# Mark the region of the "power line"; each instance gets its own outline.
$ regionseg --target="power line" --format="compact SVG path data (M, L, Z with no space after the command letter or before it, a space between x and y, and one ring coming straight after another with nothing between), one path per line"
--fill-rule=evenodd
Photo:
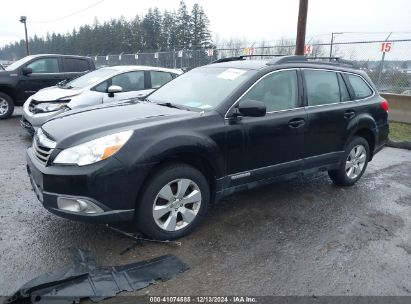
M74 12L68 15L64 16L54 19L43 21L41 21L27 22L33 24L49 23L58 21L75 15L80 13L93 7L101 3L106 0L100 0L87 7L80 10Z

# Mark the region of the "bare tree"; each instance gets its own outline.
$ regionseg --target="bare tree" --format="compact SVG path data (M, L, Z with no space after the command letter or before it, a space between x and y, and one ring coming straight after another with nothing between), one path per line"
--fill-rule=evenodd
M324 49L324 45L322 45L322 41L320 40L313 40L312 43L312 48L310 56L315 57L325 57L326 55L326 50Z
M357 59L357 50L355 48L351 48L349 52L349 54L348 59L352 61L356 61Z
M275 43L273 49L275 54L289 55L293 55L294 53L295 48L294 41L291 39L287 39L283 37Z

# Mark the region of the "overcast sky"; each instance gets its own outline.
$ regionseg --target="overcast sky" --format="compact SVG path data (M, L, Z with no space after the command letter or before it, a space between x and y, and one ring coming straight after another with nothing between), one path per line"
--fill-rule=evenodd
M123 16L127 19L146 13L149 7L172 10L178 7L179 0L106 0L89 9L82 12L55 22L34 23L51 20L71 14L87 7L99 0L72 0L68 1L48 0L3 0L1 5L0 20L0 46L24 38L23 25L18 21L21 15L27 15L29 36L36 34L40 36L45 36L47 32L53 32L65 33L84 24L92 24L95 16L101 21ZM221 39L233 37L244 38L250 41L259 41L263 39L270 41L285 37L293 38L295 36L298 11L298 0L254 0L250 1L228 0L186 0L189 11L194 3L202 5L210 20L213 36L218 34ZM411 36L411 0L309 0L309 6L307 30L307 37L335 32L408 32L407 36ZM328 36L317 36L323 39Z

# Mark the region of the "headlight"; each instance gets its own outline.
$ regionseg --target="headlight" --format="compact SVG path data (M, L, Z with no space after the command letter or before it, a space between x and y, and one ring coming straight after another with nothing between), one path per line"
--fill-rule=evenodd
M133 130L127 131L109 135L72 147L64 150L58 154L53 163L60 164L76 164L80 166L88 165L106 159L110 157L120 150L123 145L127 142L133 133Z
M64 108L69 103L67 102L59 102L57 103L41 103L34 106L34 109L35 113L41 113L52 112L57 111Z

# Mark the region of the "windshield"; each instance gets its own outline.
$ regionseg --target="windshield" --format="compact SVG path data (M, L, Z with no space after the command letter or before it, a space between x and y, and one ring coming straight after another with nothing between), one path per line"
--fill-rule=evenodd
M204 67L204 68L195 69L182 75L163 86L147 97L149 101L164 103L167 102L177 105L202 109L212 109L219 105L230 94L241 84L257 71L250 70L229 68Z
M86 87L97 83L109 76L117 72L116 70L107 68L108 69L101 69L90 72L80 77L76 78L71 81L64 83L63 88L84 88Z
M20 66L24 64L33 58L32 56L27 56L13 63L5 68L8 71L13 71L20 67Z

